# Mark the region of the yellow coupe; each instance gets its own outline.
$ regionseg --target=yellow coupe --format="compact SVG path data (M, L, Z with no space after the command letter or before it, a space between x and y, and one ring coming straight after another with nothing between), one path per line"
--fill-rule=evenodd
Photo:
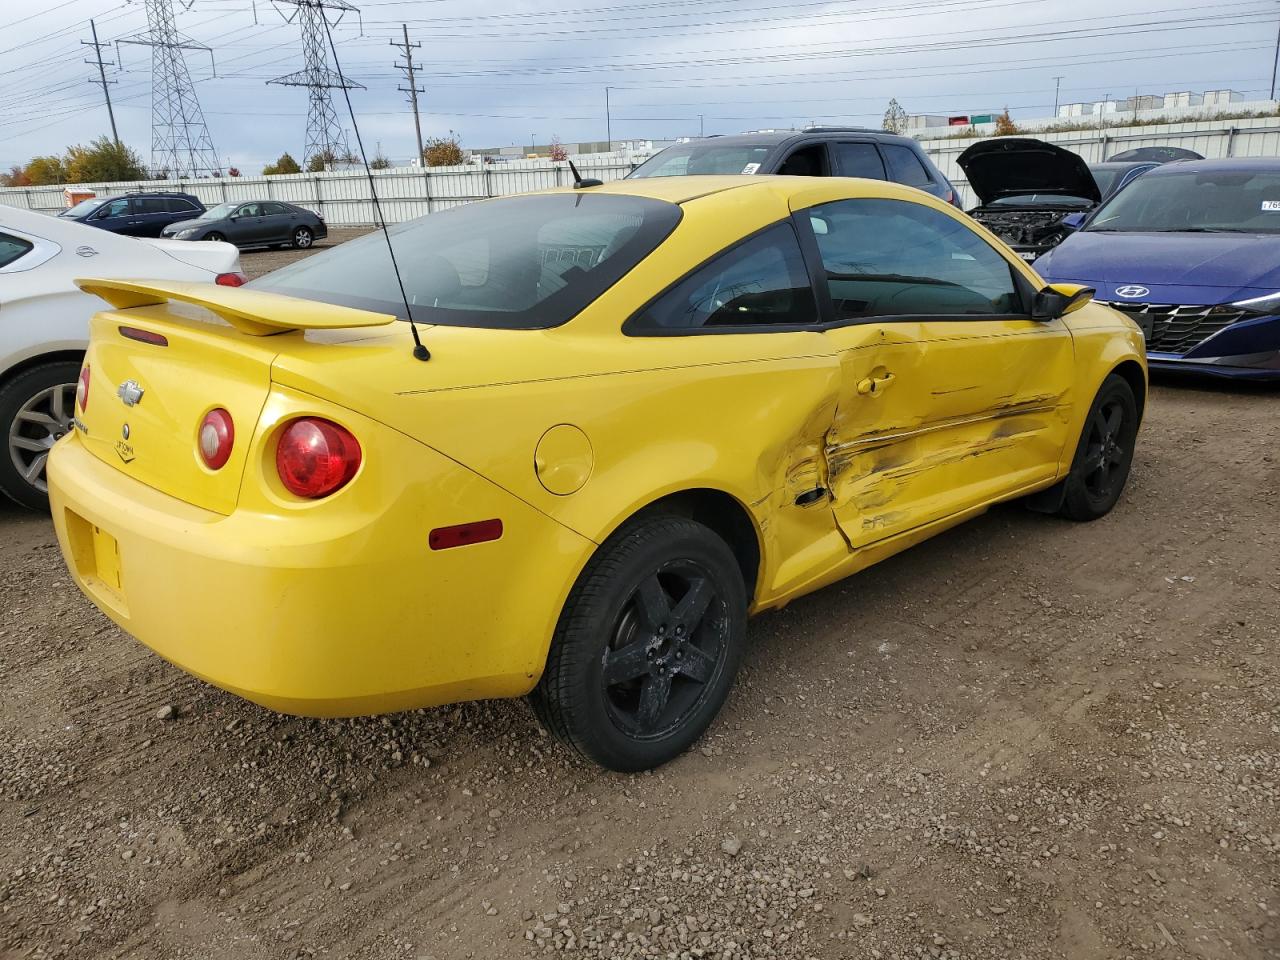
M123 628L184 670L272 709L318 717L378 713L475 698L529 695L543 722L566 743L613 770L649 769L686 749L716 717L742 658L747 614L781 606L1013 497L1080 521L1103 516L1117 501L1127 476L1147 390L1142 336L1134 323L1076 287L1050 287L988 232L944 203L907 186L853 179L689 177L634 180L479 202L378 232L296 263L241 288L167 282L80 280L114 307L95 316L71 434L56 446L47 466L53 515L65 559L84 593Z

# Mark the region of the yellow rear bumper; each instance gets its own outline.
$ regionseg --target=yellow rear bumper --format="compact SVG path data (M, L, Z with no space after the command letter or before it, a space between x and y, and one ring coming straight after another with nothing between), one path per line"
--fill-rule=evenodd
M363 475L365 494L344 504L309 504L292 515L269 504L242 506L227 516L202 510L148 487L91 454L74 434L59 443L50 457L48 473L53 518L64 556L81 590L125 630L185 671L274 710L310 716L344 716L379 713L469 699L524 695L537 681L563 600L594 545L468 470L395 432L371 424L394 450L396 482ZM494 517L504 520L500 540L438 551L428 549L430 528ZM378 461L377 440L368 447L367 470Z

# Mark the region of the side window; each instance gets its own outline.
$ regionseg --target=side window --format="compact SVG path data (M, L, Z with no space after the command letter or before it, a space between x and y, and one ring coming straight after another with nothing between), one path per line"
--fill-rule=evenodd
M26 240L9 234L0 233L0 269L13 263L33 249L33 244Z
M256 217L261 215L260 205L257 203L243 204L237 211L237 215L243 217Z
M888 199L860 199L831 202L808 209L838 321L900 316L962 317L1025 314L1010 263L960 220L920 204Z
M818 323L815 299L795 232L789 221L771 226L690 273L633 319L637 329L660 331L723 327L809 325Z
M916 153L908 147L895 144L883 144L882 147L888 167L890 179L903 184L918 187L927 187L932 185L932 179Z
M848 142L832 144L839 176L866 178L881 180L885 180L885 170L879 151L874 143L864 142Z
M167 201L163 198L142 198L134 201L136 205L140 206L140 212L143 214L160 214L167 213Z
M264 215L283 215L289 212L284 206L278 203L269 202L261 204Z
M182 214L194 214L198 209L188 201L181 198L166 198L165 202L168 212Z
M797 149L790 153L777 171L778 175L813 176L817 177L830 175L824 144L819 143Z
M126 216L130 214L130 200L126 199L116 199L105 204L97 215L95 219L103 219Z

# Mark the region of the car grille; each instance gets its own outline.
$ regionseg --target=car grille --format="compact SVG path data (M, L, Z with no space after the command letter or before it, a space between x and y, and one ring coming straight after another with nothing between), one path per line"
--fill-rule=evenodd
M1110 302L1108 305L1133 317L1143 330L1148 351L1183 355L1213 335L1245 316L1243 311L1221 311L1211 305L1174 305Z

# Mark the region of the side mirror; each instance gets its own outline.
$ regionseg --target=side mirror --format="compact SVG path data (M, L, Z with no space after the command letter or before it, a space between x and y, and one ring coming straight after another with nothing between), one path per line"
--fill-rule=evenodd
M239 214L233 214L228 217L228 220L234 222L241 218Z
M1074 284L1050 284L1033 296L1032 318L1041 321L1050 321L1067 315L1080 309L1092 300L1096 291L1092 288Z
M1087 212L1078 212L1067 215L1059 221L1059 225L1067 228L1073 231L1078 230L1083 224L1087 216Z

